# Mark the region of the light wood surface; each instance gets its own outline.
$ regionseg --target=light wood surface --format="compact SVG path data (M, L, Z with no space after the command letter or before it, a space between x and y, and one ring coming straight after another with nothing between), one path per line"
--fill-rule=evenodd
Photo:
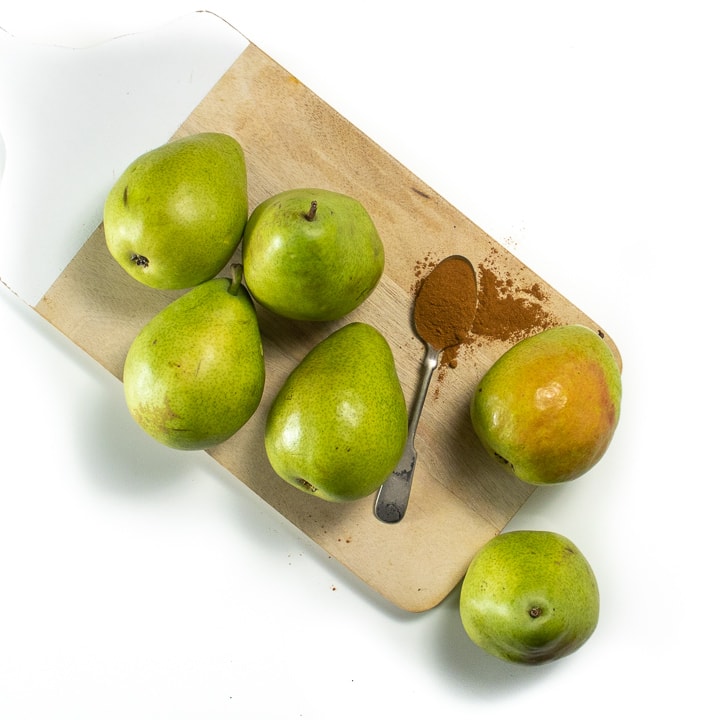
M450 254L463 254L477 267L490 260L522 288L538 283L545 295L544 307L556 323L580 322L598 330L598 325L327 105L252 43L178 130L177 137L209 130L230 133L241 142L247 157L250 209L274 193L294 187L324 187L353 195L364 204L375 221L386 248L386 271L375 293L354 313L335 323L313 324L288 321L258 309L266 352L267 380L263 400L254 417L233 438L209 452L215 459L350 570L395 605L416 613L431 608L447 596L462 578L472 556L488 539L498 534L531 494L533 488L509 476L484 453L472 432L468 406L477 380L510 343L482 339L460 352L457 367L438 374L426 401L417 436L418 460L410 506L403 522L387 526L373 517L373 497L340 506L304 494L280 480L268 465L263 446L264 422L269 404L287 375L311 347L343 323L361 319L382 331L392 347L408 405L412 404L424 350L411 329L410 319L419 263L426 258L436 261ZM120 379L126 350L141 326L181 292L163 292L144 287L129 277L108 254L101 225L37 305L38 312ZM613 341L605 333L605 339L620 359Z

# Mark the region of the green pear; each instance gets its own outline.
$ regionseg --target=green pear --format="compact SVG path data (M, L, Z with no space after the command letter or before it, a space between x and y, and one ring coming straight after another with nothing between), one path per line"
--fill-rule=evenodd
M599 617L599 593L595 575L587 559L571 541L557 533L534 530L518 530L496 536L480 549L472 560L462 583L459 604L462 625L471 640L486 651L508 662L536 665L559 659L576 651L590 638L596 628Z
M140 156L123 172L111 188L104 205L104 230L108 249L117 262L135 279L150 287L162 289L186 289L213 278L224 268L239 245L247 221L248 211L246 167L243 149L233 137L222 133L206 132L171 141Z
M479 382L472 397L470 410L472 425L483 446L520 480L539 485L559 483L577 478L596 464L604 454L613 436L619 420L621 397L621 370L611 350L597 333L581 325L566 325L548 329L520 341L499 357Z
M382 334L370 325L356 322L343 326L316 345L288 376L273 401L266 421L265 446L269 461L276 473L293 486L328 501L351 501L373 494L393 470L402 453L407 436L408 416L404 397L390 347Z
M374 290L384 270L384 247L372 219L362 204L354 198L330 190L301 188L285 191L267 199L256 207L248 220L242 244L242 256L246 285L257 302L278 315L297 320L326 321L339 319L358 307Z
M126 356L123 375L125 398L132 417L151 437L172 448L190 450L205 449L223 442L241 428L257 409L264 389L265 367L261 338L254 306L248 292L240 283L240 270L233 266L234 278L215 278L193 288L164 308L145 325L133 341Z

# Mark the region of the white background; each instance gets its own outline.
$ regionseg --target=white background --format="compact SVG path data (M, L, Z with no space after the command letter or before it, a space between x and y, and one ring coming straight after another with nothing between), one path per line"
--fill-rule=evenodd
M289 718L444 717L561 718L684 712L689 718L715 717L718 631L717 451L716 270L720 154L717 21L712 2L413 2L239 2L235 0L98 3L22 1L0 9L0 27L25 42L84 48L130 33L150 31L198 9L208 9L227 20L607 329L624 354L624 403L620 426L607 456L588 475L564 487L538 490L509 527L555 529L575 541L595 568L602 595L601 623L589 643L573 656L539 669L507 665L482 653L464 636L457 611L457 592L427 614L411 615L389 606L203 454L181 456L145 440L127 417L119 383L40 318L6 287L0 285L0 715L4 718ZM58 179L58 192L72 199L73 185ZM51 102L62 107L62 83Z

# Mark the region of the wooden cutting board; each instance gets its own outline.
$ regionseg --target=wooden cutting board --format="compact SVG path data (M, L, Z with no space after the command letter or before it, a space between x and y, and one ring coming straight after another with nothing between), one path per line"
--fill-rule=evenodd
M265 345L267 380L263 400L256 414L233 438L208 452L221 464L356 575L395 605L416 613L437 605L461 580L474 553L502 529L527 499L533 488L509 476L484 453L474 435L469 421L469 403L476 383L492 362L520 336L502 339L481 332L459 352L456 367L441 367L433 381L419 426L416 444L419 456L409 509L402 523L385 525L373 516L373 497L343 505L328 503L290 487L274 474L264 454L263 431L268 406L285 378L311 347L344 323L355 320L371 323L385 335L393 350L401 383L410 407L418 384L423 348L411 328L411 312L416 285L431 265L449 254L464 254L478 268L479 282L487 281L490 267L518 308L532 306L551 324L578 322L603 331L590 319L436 193L387 154L254 45L250 44L179 129L176 138L203 131L221 131L237 137L247 154L250 209L278 191L301 186L326 187L358 198L373 216L386 248L386 273L372 296L357 310L340 322L318 324L290 322L258 309ZM36 306L41 314L119 379L128 345L142 326L181 292L163 292L147 288L130 278L108 254L100 225ZM602 334L620 361L611 338ZM539 328L526 327L524 335Z

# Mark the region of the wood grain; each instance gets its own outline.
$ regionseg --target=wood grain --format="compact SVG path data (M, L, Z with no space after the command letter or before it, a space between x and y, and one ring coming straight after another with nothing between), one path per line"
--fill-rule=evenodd
M474 553L505 526L533 491L531 487L509 476L481 450L469 423L469 401L478 379L509 344L487 339L462 350L457 366L436 379L428 397L417 435L418 463L410 506L403 522L387 526L373 518L373 497L343 505L327 503L290 487L274 474L263 451L263 427L269 404L289 372L313 345L346 322L360 320L376 326L391 343L408 406L412 401L419 378L423 347L411 330L410 318L418 265L426 257L438 259L454 253L466 255L477 268L491 260L520 285L538 283L544 292L544 307L556 323L579 322L599 329L595 323L430 188L359 131L252 43L181 126L175 137L208 130L226 132L240 140L247 157L250 208L276 192L294 187L325 187L355 196L368 208L386 245L386 271L377 289L359 309L337 323L296 323L258 309L265 345L267 380L263 400L255 416L233 438L209 452L216 460L382 596L401 608L417 613L435 606L459 583ZM180 293L148 289L130 278L109 256L100 225L37 305L39 312L119 379L128 345L145 322ZM618 350L606 333L605 339L619 358Z

